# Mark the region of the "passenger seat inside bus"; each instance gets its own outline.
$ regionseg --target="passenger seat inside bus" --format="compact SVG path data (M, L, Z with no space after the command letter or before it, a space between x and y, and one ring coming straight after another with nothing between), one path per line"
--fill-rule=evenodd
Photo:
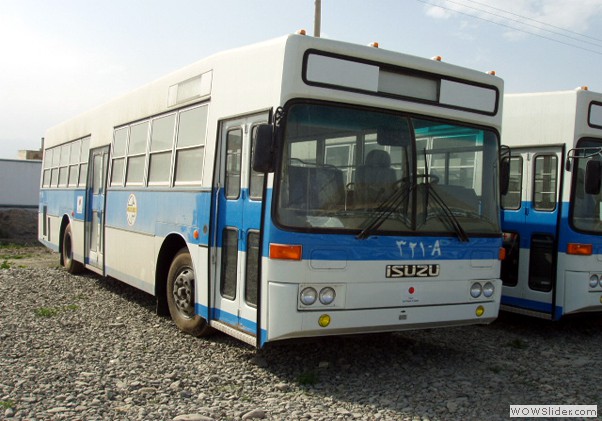
M288 201L286 201L288 207L302 209L326 210L344 206L344 199L345 191L342 171L334 167L326 166L315 167L293 166L288 167Z
M357 205L367 205L376 206L379 202L388 197L396 180L396 172L391 166L391 160L387 151L374 149L366 155L364 165L357 167L355 178L355 191L354 198Z

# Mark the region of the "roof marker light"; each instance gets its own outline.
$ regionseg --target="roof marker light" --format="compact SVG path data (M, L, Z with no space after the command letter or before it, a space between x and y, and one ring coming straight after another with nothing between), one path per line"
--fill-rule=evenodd
M442 57L438 55L437 56L433 56L431 59L431 60L438 61L440 61L438 62L442 61Z
M300 35L304 35L305 37L306 33L306 30L304 29L298 29L300 30L296 31L296 34Z
M369 44L368 45L368 46L376 48L379 48L379 43L377 42L373 42Z
M493 76L497 75L496 74L496 71L495 70L491 70L486 73Z
M575 89L577 90L582 90L587 91L589 90L588 86L580 86Z

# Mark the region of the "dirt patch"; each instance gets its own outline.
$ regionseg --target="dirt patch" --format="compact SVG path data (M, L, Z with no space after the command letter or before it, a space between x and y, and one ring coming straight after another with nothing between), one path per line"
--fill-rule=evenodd
M9 208L0 208L0 244L17 244L34 246L38 244L37 235L37 222L38 214L37 209Z
M10 244L8 245L0 245L0 270L4 269L19 268L37 268L41 269L59 267L59 254L52 251L41 245L31 246L24 246L16 244Z
M0 208L0 269L19 268L44 268L55 267L59 265L59 255L44 247L37 239L37 209L5 208Z

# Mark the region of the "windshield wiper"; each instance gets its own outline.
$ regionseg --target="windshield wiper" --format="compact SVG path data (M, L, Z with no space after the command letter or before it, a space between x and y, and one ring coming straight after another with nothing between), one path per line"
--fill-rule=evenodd
M431 185L430 183L425 183L426 197L432 197L434 201L438 206L438 208L444 213L439 217L445 216L447 220L454 230L458 238L462 242L468 242L469 238L451 209L447 205Z
M365 221L365 226L360 233L356 235L356 239L365 239L372 235L372 233L380 227L389 216L393 212L405 201L416 186L415 184L405 188L406 184L402 180L400 187L390 196L383 201L379 205L375 210L375 215Z

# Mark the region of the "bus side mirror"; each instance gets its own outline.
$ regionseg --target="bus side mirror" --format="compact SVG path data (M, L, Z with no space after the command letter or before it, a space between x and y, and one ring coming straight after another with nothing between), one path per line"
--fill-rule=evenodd
M601 179L602 161L590 160L587 164L586 168L585 181L585 192L588 194L596 195L600 193L601 183Z
M252 166L254 171L262 173L274 172L274 151L273 147L274 141L274 127L270 124L262 124L257 127L253 160Z
M506 195L509 189L510 173L510 159L506 158L507 159L502 159L500 167L500 195Z

